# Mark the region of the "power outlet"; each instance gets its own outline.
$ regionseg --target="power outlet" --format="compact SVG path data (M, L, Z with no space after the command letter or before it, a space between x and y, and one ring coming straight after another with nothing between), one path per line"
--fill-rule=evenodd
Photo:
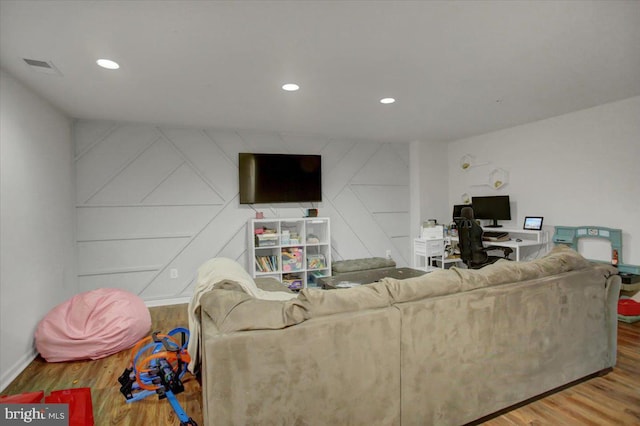
M391 253L392 253L390 249L387 249L386 252L386 257L387 259L391 259Z
M175 279L178 278L178 269L174 268L170 269L170 277L171 279Z

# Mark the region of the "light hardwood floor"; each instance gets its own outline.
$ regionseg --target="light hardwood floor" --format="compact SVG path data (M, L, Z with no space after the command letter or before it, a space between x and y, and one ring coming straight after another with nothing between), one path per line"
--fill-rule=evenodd
M618 357L616 367L607 375L591 379L499 416L484 423L489 426L522 425L640 425L640 323L628 324L620 322L618 326ZM11 394L41 390L48 394L53 390L83 387L91 387L94 414L96 425L178 425L179 421L167 401L151 397L128 405L119 390L117 379L127 365L130 351L124 351L101 360L60 363L48 363L38 356L2 393ZM187 304L150 308L153 330L166 332L176 327L187 326ZM178 395L178 400L189 416L202 426L201 395L200 384L188 374L185 378L185 391Z

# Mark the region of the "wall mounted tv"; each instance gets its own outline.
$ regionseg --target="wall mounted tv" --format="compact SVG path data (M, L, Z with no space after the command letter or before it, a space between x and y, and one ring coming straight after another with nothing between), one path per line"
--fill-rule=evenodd
M313 155L273 154L251 153L239 153L239 182L240 204L277 203L312 202L322 202L321 167L321 155Z
M475 219L487 219L492 220L493 224L486 227L502 227L498 224L497 220L511 220L510 201L508 194L503 196L488 196L472 197L472 207Z

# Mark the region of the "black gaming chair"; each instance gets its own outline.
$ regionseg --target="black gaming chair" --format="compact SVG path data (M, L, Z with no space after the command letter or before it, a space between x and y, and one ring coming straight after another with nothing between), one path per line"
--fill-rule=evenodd
M513 252L512 248L495 246L483 247L483 230L474 219L472 207L464 207L461 212L461 217L454 218L458 232L460 256L469 269L478 269L495 262L500 259L506 259L509 254ZM505 257L495 256L489 256L486 252L490 250L502 250Z

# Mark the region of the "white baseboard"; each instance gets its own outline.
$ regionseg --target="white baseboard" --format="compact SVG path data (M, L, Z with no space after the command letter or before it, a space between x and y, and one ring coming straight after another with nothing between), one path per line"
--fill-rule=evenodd
M0 392L3 392L20 373L26 369L31 362L35 359L38 353L34 347L32 350L22 356L13 366L3 373L0 379Z
M178 297L180 298L163 299L153 300L149 300L145 301L146 307L152 307L165 306L179 304L187 304L191 301L191 297Z

